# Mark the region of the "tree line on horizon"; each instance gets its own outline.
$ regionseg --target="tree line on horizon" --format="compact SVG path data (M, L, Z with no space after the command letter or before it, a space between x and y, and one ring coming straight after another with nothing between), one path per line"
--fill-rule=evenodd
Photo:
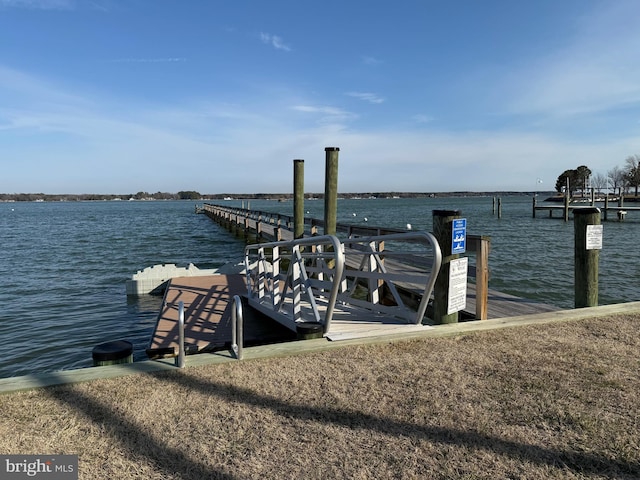
M139 201L156 200L197 200L201 201L208 200L279 200L284 201L293 199L293 193L248 193L232 194L228 193L210 194L201 194L195 191L185 191L176 193L156 192L158 193L139 192L135 194L120 195L116 194L58 194L28 193L0 194L0 202L30 202L45 201L49 202L66 201L72 202L77 201L120 201L135 200ZM498 195L529 195L531 191L462 191L440 192L361 192L339 193L340 198L352 199L363 198L420 198L481 196ZM305 200L320 200L324 198L324 193L305 193Z
M141 191L134 194L119 195L117 194L60 194L26 193L0 194L0 202L14 201L18 202L23 201L101 201L128 200L199 200L203 198L201 194L195 191L182 191L175 193L160 192L150 193Z
M555 187L557 192L566 192L568 187L569 196L574 196L578 191L584 196L588 189L592 188L599 194L606 190L619 195L628 194L631 189L635 189L633 194L638 197L638 190L640 186L640 155L636 154L630 156L625 159L625 163L623 167L615 166L606 173L606 175L598 172L594 174L586 165L579 166L575 169L568 169L558 176Z

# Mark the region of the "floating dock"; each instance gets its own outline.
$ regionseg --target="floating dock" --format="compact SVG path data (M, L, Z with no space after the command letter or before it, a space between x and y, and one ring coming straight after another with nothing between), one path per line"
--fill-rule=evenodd
M231 339L231 303L234 295L246 295L247 289L244 275L215 275L191 277L179 277L171 279L164 295L163 306L158 318L149 346L145 352L150 359L174 356L178 354L178 302L183 301L185 310L185 349L187 354L192 354L218 350L229 347ZM295 335L275 322L247 309L245 317L245 343L249 345L295 339Z

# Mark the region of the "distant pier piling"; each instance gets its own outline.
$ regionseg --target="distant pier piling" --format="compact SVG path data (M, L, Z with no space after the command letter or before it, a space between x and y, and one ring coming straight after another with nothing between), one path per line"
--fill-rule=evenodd
M337 203L338 181L338 167L339 147L325 147L325 187L324 210L324 235L336 235L337 221Z
M304 160L300 159L297 159L293 161L294 163L294 238L297 239L304 237Z
M498 213L498 218L502 218L502 201L501 197L493 197L493 201L492 212L494 216L496 213L496 208Z

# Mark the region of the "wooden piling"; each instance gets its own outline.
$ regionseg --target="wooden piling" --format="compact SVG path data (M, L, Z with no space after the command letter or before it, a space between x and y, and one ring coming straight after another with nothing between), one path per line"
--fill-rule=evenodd
M502 198L500 197L498 197L498 218L501 219L502 217Z
M594 244L593 231L590 231L589 226L601 224L600 219L600 209L595 208L582 208L574 210L575 259L574 269L575 273L575 308L598 306L598 300L599 247Z
M536 208L537 200L535 195L534 193L532 204L532 218L536 218Z
M324 235L335 235L337 230L337 201L338 179L338 165L339 147L326 147L325 150L325 187L324 210Z
M436 238L439 244L442 254L442 262L434 288L433 317L434 323L439 324L458 323L458 312L447 314L449 301L450 265L451 260L459 258L459 254L452 254L452 240L453 220L460 217L460 210L433 210L433 234Z
M304 160L300 159L295 159L294 161L294 238L297 239L304 237Z

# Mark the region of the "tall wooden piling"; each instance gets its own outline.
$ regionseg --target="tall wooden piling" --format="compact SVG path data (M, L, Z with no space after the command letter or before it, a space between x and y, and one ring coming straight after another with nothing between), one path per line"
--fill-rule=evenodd
M574 210L575 260L574 268L575 274L575 308L598 306L599 251L602 244L602 233L601 228L592 228L601 225L599 208L581 208Z
M294 238L297 239L304 237L304 160L295 158L294 163Z
M335 235L337 227L337 202L338 180L338 165L339 147L325 147L325 186L324 209L324 235Z
M434 288L433 319L436 324L458 323L458 311L448 315L450 273L450 264L451 260L459 258L459 254L452 254L452 244L453 220L460 218L460 210L433 210L433 234L436 238L440 247L442 255L442 261L439 273Z
M536 218L536 210L537 200L535 195L533 196L532 207L532 218Z

